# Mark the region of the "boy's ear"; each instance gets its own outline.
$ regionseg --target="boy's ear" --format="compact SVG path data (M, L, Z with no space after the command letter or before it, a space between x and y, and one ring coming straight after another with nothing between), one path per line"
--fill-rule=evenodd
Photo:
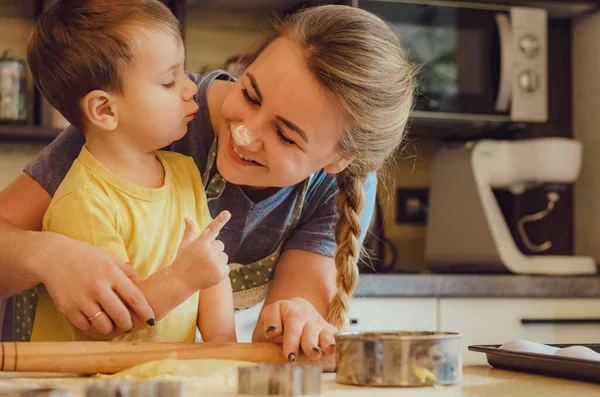
M350 158L344 158L340 156L336 156L336 159L331 162L328 164L323 168L327 173L332 174L336 174L344 170L354 159L354 157Z
M118 117L116 109L116 103L113 96L105 91L101 90L95 90L88 93L81 101L81 106L86 122L96 127L106 131L112 131L116 129L118 125Z

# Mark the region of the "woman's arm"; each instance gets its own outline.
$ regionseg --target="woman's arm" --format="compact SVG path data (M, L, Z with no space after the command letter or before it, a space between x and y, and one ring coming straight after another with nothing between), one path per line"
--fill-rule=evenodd
M51 201L50 195L34 180L27 174L23 173L8 186L0 192L0 267L3 277L0 278L0 297L7 297L37 285L40 281L39 270L39 262L34 259L36 253L40 251L42 240L40 234L31 232L41 230L42 219Z
M152 310L145 298L131 279L137 277L131 267L105 251L84 243L53 233L40 232L43 217L49 205L51 198L44 188L30 176L24 173L0 192L0 286L0 296L4 297L12 295L41 283L45 284L57 307L80 329L86 331L90 329L89 322L81 320L81 311L97 302L103 303L110 308L107 313L121 330L131 329L132 323L129 311L123 302L127 303L139 317L148 319L154 317ZM63 269L63 275L57 278L56 269Z
M253 341L278 341L282 336L283 346L283 354L293 361L289 354L296 358L300 345L307 356L314 358L320 358L323 352L333 354L335 342L333 336L338 330L333 326L325 321L329 308L329 304L336 291L335 277L336 273L333 258L302 250L285 250L282 255L275 269L275 274L253 335Z
M276 266L273 281L270 287L265 301L265 305L281 300L298 297L302 297L311 303L322 316L326 317L329 311L329 304L336 291L336 285L335 281L336 271L333 258L302 250L286 250L282 254Z
M305 204L307 217L294 231L284 247L284 251L275 268L275 274L253 335L253 340L283 341L283 355L297 355L300 345L307 356L318 359L323 353L330 354L334 352L334 335L338 330L324 320L328 317L330 303L336 292L336 272L334 258L329 255L335 254L334 225L337 218L335 211L338 191L334 180L317 176L316 181L317 185L309 200ZM365 182L365 207L359 217L363 231L358 244L362 244L371 220L375 201L377 181L376 173L371 173ZM327 253L322 255L316 252Z

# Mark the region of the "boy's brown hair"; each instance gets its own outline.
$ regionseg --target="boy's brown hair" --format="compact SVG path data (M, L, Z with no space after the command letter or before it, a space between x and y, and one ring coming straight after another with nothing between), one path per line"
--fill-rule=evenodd
M59 110L69 122L80 129L84 128L84 117L80 105L81 99L91 91L99 89L118 93L122 93L122 75L124 67L134 62L134 45L129 36L127 28L141 25L162 30L179 38L182 36L180 23L165 5L157 0L58 0L41 15L36 24L28 45L27 59L37 87L52 106Z

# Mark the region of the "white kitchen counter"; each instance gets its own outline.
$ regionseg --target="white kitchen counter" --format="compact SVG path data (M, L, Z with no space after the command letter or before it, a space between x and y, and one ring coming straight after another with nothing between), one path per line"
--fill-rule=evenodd
M598 274L586 276L549 276L481 274L361 274L354 297L431 297L442 298L446 297L459 298L554 298L600 298L600 278Z
M325 397L355 397L363 396L374 397L431 396L466 397L480 396L491 397L535 396L556 397L570 396L571 397L596 396L600 395L600 385L596 384L494 369L487 366L464 367L464 376L462 381L459 385L444 387L388 388L373 388L346 386L335 383L335 374L324 374L321 395ZM42 386L52 385L71 389L77 391L77 396L83 396L82 387L87 382L95 381L93 378L73 377L57 374L26 374L4 373L0 372L0 392L16 385L35 384ZM221 376L217 377L189 378L186 390L186 396L197 396L201 395L214 397L237 396L235 381L235 376Z

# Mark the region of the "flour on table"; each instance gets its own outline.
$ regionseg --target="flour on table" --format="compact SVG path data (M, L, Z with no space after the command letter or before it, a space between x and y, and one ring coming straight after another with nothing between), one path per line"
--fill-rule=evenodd
M228 388L237 386L237 369L242 366L255 365L257 363L234 360L206 359L185 360L166 359L153 361L138 365L128 369L112 375L98 375L98 377L105 379L138 379L159 378L163 377L174 378L178 377L185 378L187 383L194 388L205 388L224 387Z

